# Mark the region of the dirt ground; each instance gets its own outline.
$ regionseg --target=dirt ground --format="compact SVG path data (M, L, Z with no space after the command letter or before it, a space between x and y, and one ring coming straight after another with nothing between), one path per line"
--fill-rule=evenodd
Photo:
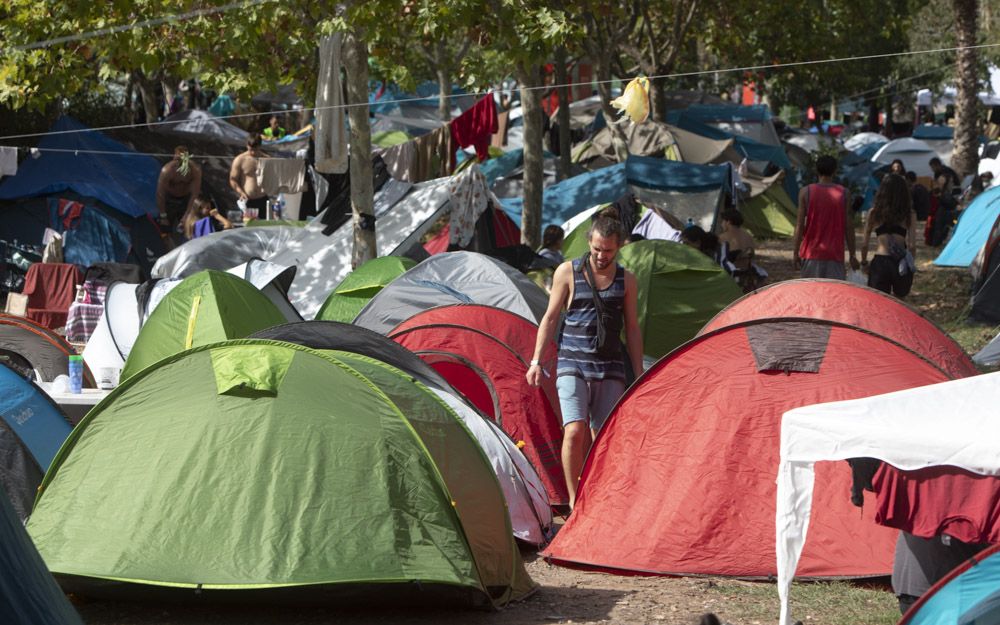
M86 622L95 625L241 625L338 623L348 625L375 623L410 625L452 624L527 625L558 623L661 624L695 625L704 612L715 612L726 622L741 625L758 625L777 622L778 602L774 585L766 582L747 582L718 578L676 578L621 576L573 570L550 565L526 552L527 570L540 588L533 597L496 612L398 609L390 606L361 610L276 607L200 607L73 600ZM842 582L797 584L793 594L793 614L807 625L892 624L900 617L895 600L884 579L865 585ZM941 269L929 264L935 253L918 245L918 273L910 302L954 336L969 351L979 348L995 335L995 328L968 327L962 321L970 280L966 270ZM791 241L759 241L757 260L771 275L771 282L796 277L791 264Z

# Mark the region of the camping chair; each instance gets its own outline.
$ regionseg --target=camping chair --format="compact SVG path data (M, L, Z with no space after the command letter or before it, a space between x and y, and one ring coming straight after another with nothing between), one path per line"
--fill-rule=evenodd
M66 325L68 310L74 299L77 284L81 283L81 274L75 265L63 263L34 263L28 269L23 294L27 295L27 318L51 329L59 329Z

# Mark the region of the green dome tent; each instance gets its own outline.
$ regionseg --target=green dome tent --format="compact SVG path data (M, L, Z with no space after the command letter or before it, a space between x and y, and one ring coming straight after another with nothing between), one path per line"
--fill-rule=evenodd
M367 302L394 279L416 265L415 261L405 257L393 256L385 256L370 260L349 274L344 279L332 292L318 312L315 319L351 323Z
M742 293L734 280L717 264L701 252L683 244L667 241L646 240L627 245L619 251L618 262L635 274L638 285L638 315L643 334L644 351L646 355L658 358L696 336L701 327L731 302L741 297Z
M741 206L740 210L744 219L744 228L759 238L772 238L789 237L793 235L797 216L797 207L782 186L778 184L773 184L762 193L754 197Z
M286 318L262 292L245 280L224 272L205 270L188 277L163 297L141 329L123 367L120 378L124 380L153 363L191 347L247 336L259 330L286 322Z
M27 529L49 567L67 589L85 593L124 596L199 593L215 598L316 600L397 599L453 605L491 606L522 598L533 590L512 535L500 487L486 457L456 415L424 386L385 364L355 355L316 351L292 344L262 340L241 340L194 348L161 361L129 378L91 411L63 447L44 481Z

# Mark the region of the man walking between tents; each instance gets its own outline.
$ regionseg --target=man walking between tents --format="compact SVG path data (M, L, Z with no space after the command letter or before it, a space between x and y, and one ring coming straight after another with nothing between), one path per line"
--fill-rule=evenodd
M620 334L624 326L627 347L634 374L642 373L642 340L637 313L637 283L634 276L614 260L626 237L621 223L614 218L603 216L595 220L588 233L589 251L582 258L560 264L554 274L548 307L539 326L534 355L526 375L527 383L539 387L543 376L557 375L557 386L564 428L561 456L571 509L575 504L578 482L585 457L595 436L625 388L625 372ZM540 362L545 347L555 334L560 315L565 309L566 315L558 340L558 363Z
M794 234L793 259L795 268L800 269L802 278L822 278L845 279L844 248L846 242L851 268L857 271L860 266L856 253L850 195L847 189L832 180L838 166L836 159L827 155L817 158L816 167L819 181L802 189L799 194L798 213Z

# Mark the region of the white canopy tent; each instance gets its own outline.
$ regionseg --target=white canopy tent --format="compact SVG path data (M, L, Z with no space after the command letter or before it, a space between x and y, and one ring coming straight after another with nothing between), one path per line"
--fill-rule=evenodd
M932 466L949 465L982 475L1000 476L1000 450L995 443L1000 437L1000 421L995 414L1000 401L1000 373L992 373L860 399L807 406L785 412L782 418L776 506L776 544L779 596L781 601L780 624L787 625L794 622L789 613L789 596L791 585L806 538L811 513L815 463L865 457L878 459L902 470L915 470Z

